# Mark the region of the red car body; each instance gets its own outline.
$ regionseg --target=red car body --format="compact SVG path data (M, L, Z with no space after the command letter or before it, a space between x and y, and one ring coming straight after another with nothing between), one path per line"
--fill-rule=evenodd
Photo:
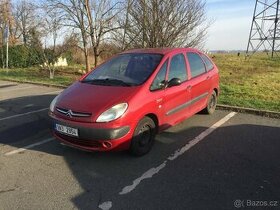
M54 136L65 144L85 150L96 151L122 150L129 149L134 132L140 120L147 116L153 120L156 126L157 131L161 131L186 119L198 112L206 108L213 92L218 96L219 90L219 77L216 65L208 57L198 50L189 48L177 48L175 49L140 49L127 51L120 54L160 54L162 57L159 63L152 73L143 84L132 86L112 86L94 85L80 82L88 75L86 75L66 89L60 94L54 106L54 110L50 111L49 114L53 119L54 124L62 125L71 128L77 129L78 133L78 137L59 132L55 128L53 131ZM163 65L167 64L167 71L165 77L167 81L172 78L167 78L172 57L179 54L183 58L186 66L187 79L179 85L170 87L166 86L160 89L151 92L151 86L155 78ZM96 122L98 117L106 110L119 103L127 103L128 107L124 114L118 118L109 122ZM188 58L189 53L193 53L201 57L206 71L197 76L192 77L191 67ZM207 70L207 64L211 66Z

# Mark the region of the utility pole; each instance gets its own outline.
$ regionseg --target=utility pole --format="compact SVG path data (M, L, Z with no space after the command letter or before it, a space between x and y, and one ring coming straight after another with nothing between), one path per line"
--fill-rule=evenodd
M271 57L280 56L280 33L279 14L280 16L279 10L279 6L280 0L256 0L255 4L253 17L250 32L247 48L246 55L252 55L256 52L265 51L263 52L271 53Z
M274 23L274 27L273 40L272 53L272 57L274 56L275 46L275 44L276 38L280 38L278 37L277 36L277 30L279 18L278 19L279 7L279 0L278 0L277 5L276 13L276 17Z
M9 24L8 22L6 29L7 30L6 33L6 69L10 68L9 67Z

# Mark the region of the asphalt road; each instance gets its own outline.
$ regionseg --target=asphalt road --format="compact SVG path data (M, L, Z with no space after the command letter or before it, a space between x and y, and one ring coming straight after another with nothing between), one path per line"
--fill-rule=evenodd
M222 209L280 209L280 120L251 115L234 113L225 111L217 111L211 116L197 114L184 122L158 135L153 149L148 155L138 158L129 156L127 152L109 153L90 153L71 148L61 144L52 138L49 128L51 124L47 115L47 109L51 101L60 90L55 88L41 87L33 85L0 81L0 209L88 209L93 210L104 209L177 209Z

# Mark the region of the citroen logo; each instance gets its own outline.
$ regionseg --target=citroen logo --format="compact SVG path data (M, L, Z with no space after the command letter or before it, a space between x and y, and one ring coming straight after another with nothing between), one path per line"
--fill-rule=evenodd
M71 119L73 115L73 114L72 110L68 110L66 114L66 116L70 117Z

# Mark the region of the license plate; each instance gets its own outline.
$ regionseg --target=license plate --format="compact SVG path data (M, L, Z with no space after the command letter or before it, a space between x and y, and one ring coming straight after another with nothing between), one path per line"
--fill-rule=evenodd
M56 123L55 128L58 132L72 136L78 137L78 129L69 127L67 126L62 125L58 124L57 125Z

